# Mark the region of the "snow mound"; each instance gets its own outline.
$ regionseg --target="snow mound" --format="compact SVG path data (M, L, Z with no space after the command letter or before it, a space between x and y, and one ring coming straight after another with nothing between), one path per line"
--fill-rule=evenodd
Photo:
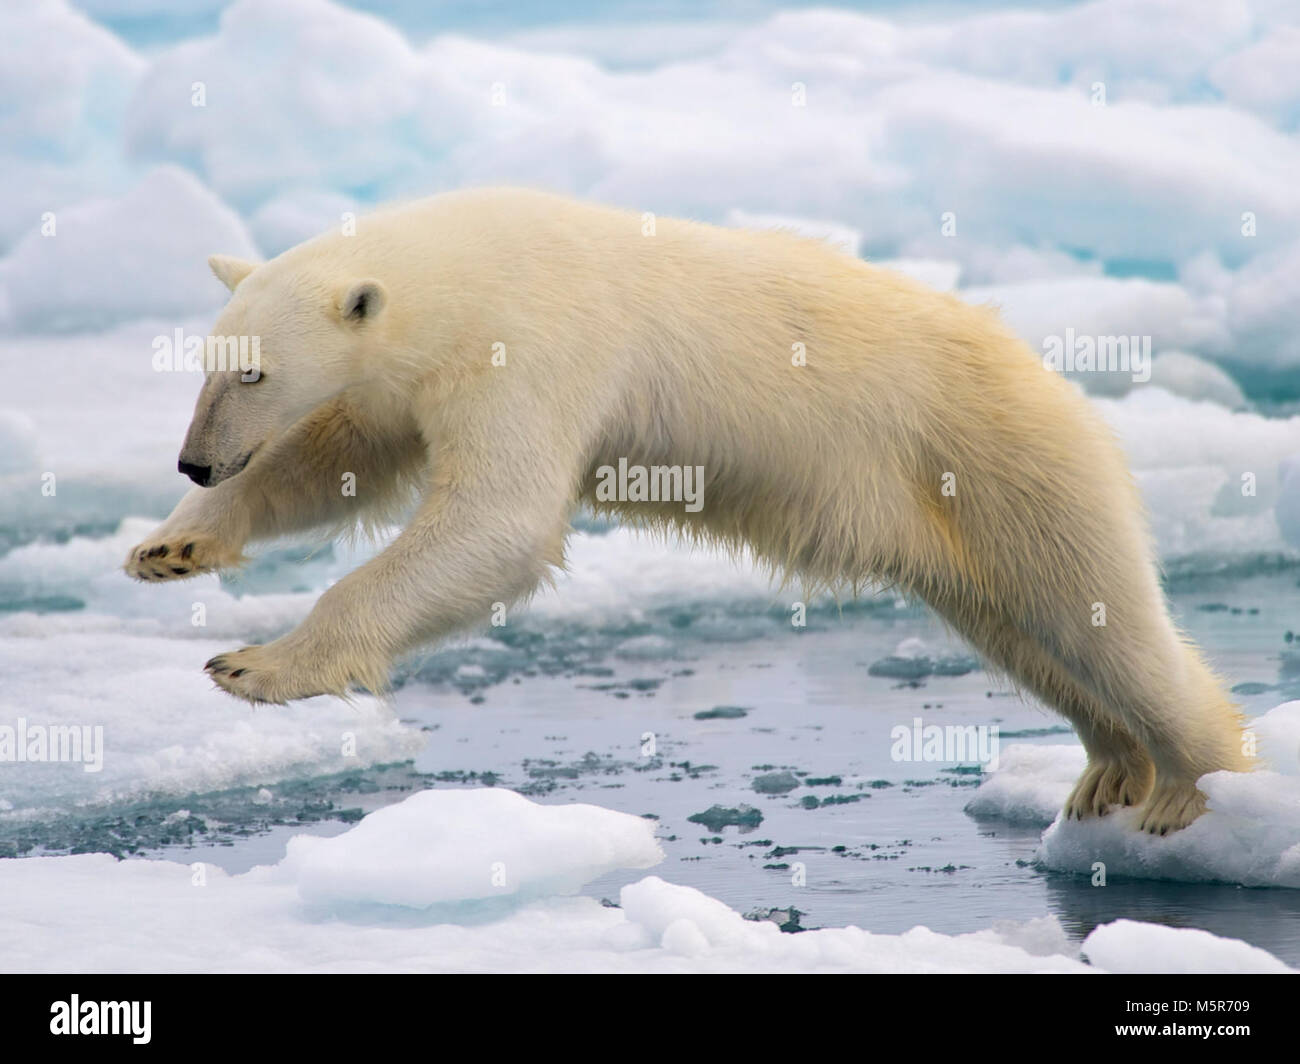
M668 883L653 875L623 888L619 899L628 922L612 941L625 948L655 951L676 959L675 971L862 971L866 972L1087 971L1073 957L1057 954L1040 957L1015 942L1020 926L953 936L938 934L920 925L900 935L875 935L855 927L814 930L795 935L784 934L771 922L746 920L722 902L696 889Z
M305 902L327 905L376 904L424 908L436 904L484 900L506 896L531 897L570 893L609 871L652 867L664 859L650 820L590 805L544 806L506 789L489 788L473 790L428 790L368 815L357 827L337 837L298 836L290 841L283 868L297 880L299 893Z
M125 123L125 138L134 157L158 161L187 160L222 197L247 208L296 185L315 186L323 180L337 189L377 186L392 175L418 167L418 147L406 132L418 107L430 107L444 118L443 100L420 96L420 74L413 51L401 33L378 18L320 0L240 0L223 10L217 35L188 40L158 56L142 78ZM178 106L176 101L190 101L196 76L207 84L203 106Z
M346 214L358 211L357 205L351 198L334 193L304 189L285 193L262 205L249 219L249 225L259 247L269 256L277 255L287 249L332 229L338 230Z
M121 197L93 200L56 212L54 235L29 232L0 265L0 307L6 308L2 325L19 330L60 331L101 328L135 318L185 315L219 308L225 292L206 267L207 257L216 250L248 258L259 257L240 218L189 172L170 165L153 170Z
M1207 974L1288 973L1294 971L1268 952L1240 940L1223 938L1203 930L1192 928L1177 928L1128 920L1118 920L1094 929L1082 945L1082 953L1092 963L1113 973L1148 974Z
M1258 743L1258 755L1270 769L1288 776L1300 776L1300 700L1294 700L1275 707L1248 724L1247 732L1255 736Z
M106 124L116 119L145 63L117 37L60 0L33 0L0 8L0 97L8 101L0 116L0 140L8 150L68 157L84 147L85 131L82 124ZM59 41L58 61L52 62L48 49L50 40Z
M1213 363L1185 352L1167 351L1156 355L1151 365L1151 384L1189 400L1211 402L1232 410L1242 410L1249 405L1240 387L1230 375Z
M0 215L0 250L7 250L18 238L41 224L41 215L117 185L125 169L120 160L119 127L137 81L148 63L115 36L61 0L31 0L0 5L0 122L0 193L6 208Z

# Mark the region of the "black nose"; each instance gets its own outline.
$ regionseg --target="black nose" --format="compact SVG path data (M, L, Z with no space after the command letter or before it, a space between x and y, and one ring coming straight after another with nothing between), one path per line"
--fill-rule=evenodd
M187 476L197 484L201 486L207 486L209 482L211 473L211 466L201 466L193 465L182 460L178 462L178 471Z

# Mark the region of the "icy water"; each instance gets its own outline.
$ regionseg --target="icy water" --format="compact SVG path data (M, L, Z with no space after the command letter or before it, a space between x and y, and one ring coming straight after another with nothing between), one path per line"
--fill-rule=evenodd
M702 889L742 912L776 916L791 929L854 924L872 931L898 932L920 924L950 934L1053 913L1078 940L1098 924L1122 917L1204 929L1257 944L1292 964L1300 963L1300 895L1293 891L1111 878L1107 886L1041 869L1033 860L1042 829L974 819L962 810L982 778L977 765L892 760L890 730L920 718L927 724L999 725L1001 744L1074 742L1064 722L988 677L924 610L883 598L811 611L807 629L793 629L783 608L680 607L604 632L537 624L428 655L410 667L394 701L400 719L427 734L427 745L413 761L209 794L158 798L53 820L0 827L0 847L9 854L107 850L124 856L212 862L234 872L281 859L288 837L303 832L338 834L367 812L422 787L507 786L544 802L587 802L655 819L667 857L655 874ZM1299 569L1175 579L1170 590L1180 620L1233 682L1249 716L1300 695L1300 642L1294 604ZM916 638L946 676L902 667L870 668ZM585 893L609 899L642 872L597 880Z

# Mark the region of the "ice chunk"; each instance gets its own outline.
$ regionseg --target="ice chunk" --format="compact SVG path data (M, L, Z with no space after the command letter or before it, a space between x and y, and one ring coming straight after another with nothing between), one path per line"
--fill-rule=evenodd
M1139 831L1140 809L1116 809L1104 817L1072 822L1059 817L1045 833L1037 857L1050 869L1092 875L1100 861L1107 875L1192 882L1223 882L1244 885L1300 888L1300 779L1265 770L1246 774L1219 772L1202 777L1197 784L1209 800L1209 810L1189 826L1162 838Z
M336 193L307 190L285 193L262 205L251 217L249 224L257 243L266 255L274 256L289 248L330 230L340 231L348 214L355 217L359 207L351 198Z
M284 867L296 880L300 896L307 902L332 906L376 904L424 908L432 905L507 897L525 898L573 892L596 877L614 870L651 867L663 859L652 821L586 804L545 806L503 788L474 790L428 790L370 814L357 827L337 837L298 836L290 841Z
M1150 337L1154 348L1223 344L1226 339L1225 325L1180 285L1137 278L1079 277L1039 279L1011 284L966 288L959 293L962 298L977 304L991 303L1000 308L1002 317L1040 357L1047 352L1050 337L1065 345L1069 337ZM1132 372L1081 372L1073 375L1084 388L1104 394L1124 394L1135 381Z
M0 139L5 151L68 157L81 149L89 126L110 124L117 118L145 64L123 41L60 0L36 0L0 7L0 95L7 103L0 115ZM48 49L52 41L59 42L58 62L51 62Z
M1257 754L1268 768L1287 776L1300 776L1300 701L1290 701L1277 706L1248 724L1247 731L1258 739Z
M1149 974L1214 974L1287 973L1293 970L1265 950L1239 940L1220 937L1200 929L1171 927L1128 920L1118 920L1094 929L1082 944L1081 951L1093 964L1114 973Z
M1014 744L1001 750L998 768L988 776L965 807L965 811L974 817L1002 819L1010 823L1049 825L1058 814L1074 783L1086 764L1086 753L1080 745L1050 745Z
M419 163L418 144L411 143L408 132L415 107L429 108L446 118L444 103L436 96L420 99L421 82L415 54L401 33L378 18L339 5L311 0L241 0L223 10L218 34L187 41L160 54L143 77L127 120L125 138L136 156L151 160L187 160L225 198L249 208L295 186L341 190L376 185ZM203 107L187 106L197 72L212 71Z
M1284 24L1264 30L1260 37L1216 62L1210 68L1210 81L1232 105L1267 116L1283 128L1294 128L1300 119L1300 69L1294 60L1300 52L1300 27Z
M1279 464L1295 452L1300 417L1264 417L1251 412L1234 412L1213 402L1196 402L1151 387L1138 389L1121 400L1098 400L1097 406L1119 435L1140 488L1162 554L1167 558L1198 554L1215 556L1285 550L1276 509L1281 495Z
M1059 813L1086 758L1080 746L1015 744L1002 751L1000 766L980 788L965 810L973 816L1005 819L1014 823L1051 823L1041 842L1037 858L1049 869L1092 875L1100 861L1107 875L1198 882L1224 882L1251 886L1300 887L1300 700L1280 705L1249 724L1246 731L1257 736L1261 767L1250 773L1215 772L1197 781L1208 800L1208 811L1190 826L1163 838L1138 831L1140 809L1113 809L1106 817L1077 821L1064 820Z
M1240 410L1248 405L1241 388L1229 374L1211 362L1185 352L1167 351L1156 355L1152 363L1150 384L1193 401L1211 401L1232 410Z
M32 0L0 5L0 144L0 196L6 207L0 214L0 250L8 250L23 234L38 231L51 212L62 223L64 209L89 195L102 195L121 186L128 179L121 155L119 127L135 86L147 63L120 40L62 0Z
M19 330L58 331L99 328L132 318L189 314L220 308L227 294L205 264L214 250L248 258L259 257L239 217L189 172L170 165L153 171L121 197L86 202L59 213L54 237L29 232L0 265L0 286L7 317L0 325Z

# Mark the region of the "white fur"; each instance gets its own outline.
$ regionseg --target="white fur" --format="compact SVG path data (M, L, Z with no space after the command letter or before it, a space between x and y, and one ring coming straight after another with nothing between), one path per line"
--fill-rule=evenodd
M1243 767L1237 717L1219 683L1169 621L1136 491L1115 440L1076 389L1051 372L989 312L809 240L660 219L648 236L640 216L531 192L486 190L446 194L363 218L354 237L328 233L259 266L217 257L212 267L235 291L213 333L259 335L265 380L246 385L230 373L209 373L181 458L212 470L214 486L192 490L154 537L133 552L127 569L143 579L168 579L239 562L246 541L383 513L415 485L423 499L411 523L387 550L328 590L300 628L271 644L222 655L208 665L218 684L247 699L276 701L385 683L393 656L488 617L492 604L526 595L561 558L570 515L580 498L630 521L733 547L747 545L777 571L823 585L892 583L926 600L992 663L1074 722L1091 760L1066 808L1079 817L1146 801L1144 827L1162 832L1186 825L1205 807L1194 781L1207 771ZM628 463L704 467L704 509L691 514L675 503L605 503L595 498L596 468ZM356 474L356 497L339 490L347 472ZM492 364L495 344L504 345L505 365Z

